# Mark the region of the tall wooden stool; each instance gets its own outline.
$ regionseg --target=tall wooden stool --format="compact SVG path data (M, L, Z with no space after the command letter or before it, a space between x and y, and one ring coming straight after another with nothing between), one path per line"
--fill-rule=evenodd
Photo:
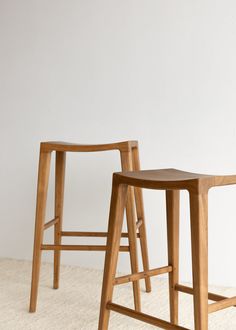
M228 298L212 293L208 293L208 190L212 187L225 185L236 184L236 175L232 176L214 176L197 174L185 172L173 169L142 171L119 173L115 173L113 177L113 184L110 211L109 224L103 283L100 312L99 330L107 330L108 328L110 311L114 311L164 329L175 330L189 330L178 325L178 291L193 295L194 301L194 310L195 330L208 330L208 314L232 306L236 306L236 297ZM115 277L123 217L123 214L127 196L128 186L166 191L167 215L168 257L168 265L164 267L120 277ZM169 273L170 323L160 319L131 309L112 302L113 289L115 285L131 282L153 276L165 273ZM191 233L192 256L193 288L181 285L179 282L179 196L180 190L188 190L190 197ZM208 299L215 302L208 305Z
M126 171L139 170L140 166L139 160L138 141L128 141L118 143L98 145L83 145L60 142L45 142L41 143L40 150L37 196L33 260L30 305L29 312L35 312L36 308L39 280L41 257L42 250L54 250L54 279L53 286L56 290L59 285L60 250L96 251L106 251L106 245L65 245L61 244L62 237L66 236L89 237L106 237L108 232L81 232L63 231L62 228L64 185L66 156L66 152L93 152L113 150L118 150L120 154L122 170ZM129 244L124 246L120 246L120 251L125 252L129 252L131 264L131 272L135 274L138 270L138 263L136 238L140 239L143 267L145 271L149 271L149 266L143 202L142 192L140 188L130 188L126 202L127 225L128 233L122 233L122 237L127 237ZM56 154L55 185L55 217L50 221L45 224L45 214L51 154L54 150ZM43 232L50 227L54 225L54 244L43 244ZM140 293L139 282L135 281L133 285L134 301L135 309L140 311ZM146 278L145 281L147 293L151 291L151 287L150 278Z

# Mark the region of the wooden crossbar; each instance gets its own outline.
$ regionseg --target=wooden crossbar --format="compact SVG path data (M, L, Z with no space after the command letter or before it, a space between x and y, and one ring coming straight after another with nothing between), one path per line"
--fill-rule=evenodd
M48 229L49 228L57 223L58 223L59 219L59 217L57 217L44 224L44 230Z
M136 227L137 229L141 227L143 223L143 221L144 220L140 219L136 222Z
M193 288L186 286L178 284L175 286L175 290L185 293L193 295L194 293ZM209 292L208 295L208 299L214 301L220 302L226 300L231 298L229 298L224 296ZM235 302L234 306L235 308L236 306L236 302Z
M236 297L231 297L233 298L227 298L223 300L219 301L209 305L208 308L208 312L211 313L224 309L230 307L234 307L232 306L236 305Z
M129 308L113 303L109 302L108 304L107 302L106 308L108 309L127 316L152 325L159 327L163 329L172 330L189 330L189 329L176 325L170 323L164 320L139 312L133 310Z
M107 237L108 235L108 233L106 232L90 232L72 231L62 231L61 234L61 236L74 237ZM128 238L128 233L122 233L121 237L124 238ZM137 234L137 238L140 238L140 234L138 232Z
M106 251L106 245L62 245L46 244L42 244L41 246L41 250L54 250L74 251ZM129 246L120 246L120 252L128 252L129 250Z
M126 283L135 281L149 277L158 275L171 272L172 270L172 266L165 266L167 267L163 267L137 273L119 277L115 278L113 282L113 285L118 285Z

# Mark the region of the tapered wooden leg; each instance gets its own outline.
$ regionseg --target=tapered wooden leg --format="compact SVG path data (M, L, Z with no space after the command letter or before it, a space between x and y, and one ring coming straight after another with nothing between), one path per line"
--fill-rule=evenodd
M192 261L193 281L194 303L194 308L195 330L208 330L208 198L207 193L198 194L190 193L191 232L192 248Z
M59 217L59 221L55 224L54 231L54 244L56 245L60 245L61 243L61 234L62 228L63 212L64 190L65 171L66 153L64 152L56 152L56 160L55 183L55 218ZM60 262L61 251L59 249L58 251L54 251L54 275L53 288L58 290L59 284Z
M144 209L143 198L142 189L135 187L134 189L136 206L137 218L143 222L139 228L140 240L141 250L142 256L143 268L144 272L149 270L149 262L148 253L147 240L146 227ZM132 149L133 170L136 171L140 170L140 167L139 152L137 147ZM146 292L151 292L151 281L149 276L145 280Z
M131 272L136 274L138 271L138 263L137 242L136 217L135 212L134 195L134 191L133 187L128 187L128 192L126 206L126 213L128 233L129 245L130 250ZM140 284L138 280L133 282L134 305L136 311L141 311ZM122 170L127 171L132 170L132 156L131 152L121 152Z
M173 270L169 274L169 289L170 311L170 319L171 323L178 325L178 292L175 288L175 285L178 284L179 278L179 196L180 194L178 190L166 190L166 199L167 221L167 232L168 254L168 264L172 266Z
M45 215L46 204L48 185L50 166L51 152L40 152L39 168L38 177L37 197L36 214L35 226L34 245L33 260L32 271L31 294L30 301L30 305L29 312L35 312L36 308L38 289L40 268L41 258L41 246L43 238Z
M116 270L120 243L123 220L125 204L127 195L127 185L118 185L113 179L113 184L111 201L110 210L108 230L107 247L105 259L105 263L104 270L102 291L99 323L98 330L107 330L108 328L109 319L110 311L106 307L107 303L112 300L113 288L113 281L115 277Z

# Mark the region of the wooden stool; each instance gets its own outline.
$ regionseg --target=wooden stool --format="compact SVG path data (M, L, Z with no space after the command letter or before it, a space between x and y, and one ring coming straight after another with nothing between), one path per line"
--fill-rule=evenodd
M138 141L128 141L118 143L98 145L83 145L60 142L45 142L41 143L39 165L35 230L32 275L30 305L29 312L35 312L36 308L41 258L42 250L54 250L54 279L53 286L55 290L59 287L60 250L98 251L106 251L106 245L62 245L61 242L63 236L92 237L106 237L108 232L82 232L62 231L63 204L66 152L94 152L112 150L118 150L120 153L122 170L126 171L139 170L140 166L139 160ZM145 271L149 271L149 266L144 213L142 192L140 188L129 188L126 204L127 225L128 233L122 233L122 237L127 237L130 245L120 246L120 251L125 252L129 252L131 264L131 272L135 274L138 270L138 264L136 238L140 238L143 267ZM45 224L45 214L49 175L51 154L54 150L56 153L55 190L55 218ZM43 244L43 232L54 225L54 244L50 245ZM134 301L135 309L140 311L140 290L138 281L133 282ZM151 291L150 277L145 279L147 293ZM136 222L136 215L138 220Z
M115 173L113 177L113 184L110 211L108 236L107 243L108 247L106 253L100 313L99 330L104 330L108 329L110 311L114 311L164 329L182 330L187 329L178 325L178 291L182 292L192 294L194 299L194 310L195 330L208 330L208 314L228 307L236 305L236 297L228 298L212 293L208 293L208 190L212 187L232 184L236 184L236 175L232 176L217 176L203 175L185 172L173 169L164 169L162 170L157 170ZM164 267L120 277L115 277L123 217L124 208L127 196L127 190L129 186L152 189L162 190L166 190L167 214L168 252L168 265ZM116 285L135 281L168 272L169 276L170 323L155 317L112 303L113 287ZM191 229L192 260L193 282L193 288L187 287L179 284L179 190L188 190L190 197ZM208 305L208 299L216 302Z

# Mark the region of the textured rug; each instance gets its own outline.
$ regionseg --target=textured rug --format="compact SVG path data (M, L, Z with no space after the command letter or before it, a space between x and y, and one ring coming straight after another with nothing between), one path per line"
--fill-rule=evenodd
M0 259L0 330L16 330L20 329L27 330L96 330L97 328L101 288L102 272L100 271L68 266L62 266L61 271L61 280L60 289L54 291L51 286L52 282L52 264L43 264L41 274L37 312L33 314L29 314L28 309L31 269L31 263L29 262L6 259ZM168 285L166 279L152 278L152 293L148 294L144 292L144 283L142 283L142 306L143 312L168 320ZM236 330L236 308L230 308L210 315L210 320L209 329L216 330ZM109 329L114 330L125 329L157 329L157 328L115 313L111 313L110 325ZM192 297L185 294L180 294L180 324L190 329L193 329L193 322ZM133 308L131 284L116 286L113 301ZM212 287L212 291L228 296L232 296L236 294L236 289Z

